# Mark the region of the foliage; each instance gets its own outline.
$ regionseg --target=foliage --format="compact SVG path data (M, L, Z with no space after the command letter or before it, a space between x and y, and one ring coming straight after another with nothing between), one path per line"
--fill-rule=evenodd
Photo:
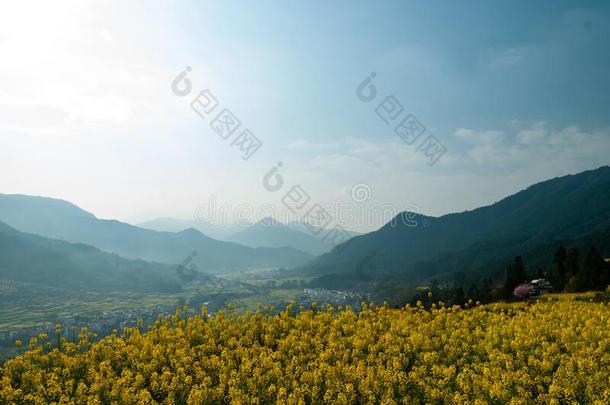
M96 343L90 343L87 330L82 331L79 344L63 342L59 351L46 335L30 341L30 350L6 363L0 371L0 403L174 403L388 403L610 403L610 332L608 328L610 306L606 303L574 301L544 302L534 304L496 304L477 306L466 310L437 303L428 311L421 305L398 310L366 306L359 314L347 309L336 311L330 308L304 310L295 315L292 307L274 317L260 310L252 315L221 312L210 318L204 307L199 315L185 319L181 312L160 320L145 334L134 328L107 337Z
M524 265L523 260L520 255L514 258L514 263L510 266L507 267L506 271L504 287L505 287L505 297L510 298L514 293L516 287L527 281L527 276Z
M530 292L530 288L529 284L521 284L514 288L513 295L519 298L526 298Z

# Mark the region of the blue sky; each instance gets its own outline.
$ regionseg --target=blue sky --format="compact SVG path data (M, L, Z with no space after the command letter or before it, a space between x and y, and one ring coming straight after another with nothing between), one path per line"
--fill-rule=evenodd
M280 193L270 193L261 186L261 177L279 160L287 184L301 184L314 199L327 207L338 200L352 203L352 186L364 183L371 197L357 206L362 209L389 206L396 212L414 208L432 216L474 208L497 200L535 182L608 164L610 159L610 5L604 2L423 2L407 1L367 2L340 1L332 2L192 2L90 2L68 2L51 7L41 3L5 6L0 18L0 48L5 56L0 63L0 143L0 170L11 175L0 178L0 192L48 195L70 200L100 216L135 221L160 216L191 218L197 207L213 198L221 204L251 204L253 217L281 206ZM178 98L170 91L170 83L187 65L193 69L189 76L196 90L208 88L263 142L263 147L247 162L189 108L190 97ZM374 112L379 100L392 95L448 148L437 164L429 167L424 156L405 143ZM380 98L365 104L356 97L356 86L373 71ZM383 224L384 216L372 221L348 221L345 226L360 230L371 230Z
M279 125L283 129L294 125L294 110L300 111L305 119L290 136L327 139L330 132L343 133L348 123L357 120L352 109L354 84L371 71L377 72L385 88L398 96L438 131L451 131L458 125L504 129L513 121L546 122L557 128L576 124L586 129L607 125L607 113L610 102L608 70L610 66L608 8L601 3L575 8L573 2L483 2L469 7L458 2L399 2L375 4L364 2L274 2L241 3L228 7L221 2L189 9L188 16L177 16L192 54L181 57L199 58L223 80L240 85L239 91L228 85L227 93L256 92L252 99L262 99L257 112L270 113L279 109L287 111ZM359 122L352 127L362 129L363 135L375 139L376 122Z

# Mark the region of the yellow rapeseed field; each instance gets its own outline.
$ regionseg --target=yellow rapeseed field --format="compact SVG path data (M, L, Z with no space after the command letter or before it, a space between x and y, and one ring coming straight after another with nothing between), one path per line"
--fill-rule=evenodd
M84 330L79 344L63 342L59 351L54 337L41 336L31 342L29 351L7 362L0 371L0 403L146 404L150 403L187 404L214 403L338 403L426 403L527 404L610 403L610 306L604 303L561 301L518 306L493 304L464 309L437 304L430 312L418 307L395 309L367 307L360 313L329 308L303 311L291 316L290 308L278 315L221 313L209 318L204 308L199 315L186 319L181 312L160 321L145 334L133 328L91 344Z

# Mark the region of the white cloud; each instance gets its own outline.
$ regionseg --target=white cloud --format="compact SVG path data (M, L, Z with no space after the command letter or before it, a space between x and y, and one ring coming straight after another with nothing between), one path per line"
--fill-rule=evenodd
M273 136L293 126L268 126L270 137L263 136L268 160L261 156L245 163L209 127L209 123L193 114L186 101L172 96L168 82L187 64L193 65L192 80L194 87L209 86L225 106L233 107L248 127L287 113L280 108L264 120L251 119L270 107L260 97L282 104L286 89L269 87L276 79L297 94L300 87L290 77L298 77L289 63L270 74L266 68L285 54L248 42L249 53L240 53L240 60L253 60L254 65L236 63L233 39L221 38L226 32L209 28L205 17L221 21L218 15L202 13L200 30L172 25L172 13L158 12L158 3L143 2L136 6L115 2L37 2L21 1L4 4L0 18L0 169L7 175L0 178L0 191L50 195L74 201L102 216L118 218L135 214L174 215L177 209L186 213L212 193L227 202L276 202L281 193L271 195L261 187L261 176L280 159L287 185L301 184L321 203L340 198L349 201L352 184L367 183L372 189L371 203L390 204L400 209L414 204L430 215L471 208L494 201L535 182L609 163L610 129L589 132L573 127L552 131L543 123L527 125L515 119L512 131L457 129L453 137L438 136L450 149L433 168L427 165L427 157L388 133L369 139L336 136L321 130L322 143L308 138L291 142L282 148ZM410 88L399 96L403 105L436 108L434 91L461 92L469 84L450 71L451 56L427 47L410 45L394 48L376 60L379 89L393 90L392 83L384 83L382 77L400 77ZM494 55L497 66L514 66L535 53L526 49L514 49ZM293 128L300 133L309 133L308 114L300 114Z
M303 139L299 139L289 143L286 147L290 150L299 151L326 150L330 150L340 148L340 143L336 142L314 142L307 140Z
M68 199L106 217L119 217L154 206L165 191L184 188L183 196L189 192L186 182L187 174L200 167L193 164L186 168L187 152L193 149L195 136L175 129L183 125L182 118L193 115L184 100L179 100L170 92L170 82L176 74L166 58L159 56L175 48L166 34L174 28L170 24L160 25L157 20L167 17L159 9L159 4L94 1L73 1L49 2L25 0L3 4L0 14L0 147L0 169L5 175L0 178L0 192L45 195ZM145 7L147 12L139 13L137 7ZM184 149L176 146L178 137Z
M454 137L464 143L465 149L463 153L464 163L489 171L498 170L515 170L526 167L530 169L553 166L567 170L605 165L610 163L610 158L608 154L610 150L610 128L589 132L582 130L576 126L567 127L557 131L550 130L544 123L538 123L512 133L508 133L501 131L479 131L462 128L454 131Z
M333 148L324 149L307 142L298 142L301 146L287 178L293 179L330 205L334 198L350 202L350 191L353 184L365 183L372 189L370 204L389 204L398 212L410 205L418 206L423 213L437 215L474 208L492 203L537 182L610 164L610 129L587 132L575 127L569 127L553 132L543 123L535 123L510 133L498 130L479 131L466 128L456 129L453 140L446 140L452 146L434 167L428 167L426 157L398 139L375 142L366 139L344 138L337 140ZM367 224L372 229L383 224ZM356 226L360 231L368 229Z
M116 24L113 28L107 27L113 13L113 4L101 2L35 2L23 1L5 4L0 15L0 90L0 103L4 112L0 117L0 124L24 128L52 128L66 132L76 129L81 132L86 128L133 125L158 120L173 109L168 94L168 73L134 40L127 27Z

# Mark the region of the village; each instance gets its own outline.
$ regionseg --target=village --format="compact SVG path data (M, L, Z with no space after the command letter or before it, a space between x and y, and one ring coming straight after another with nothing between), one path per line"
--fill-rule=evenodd
M160 315L170 313L174 309L172 308L161 306L154 306L150 307L142 308L126 311L119 311L110 313L104 312L94 316L88 317L83 315L63 316L59 316L55 320L42 323L34 327L4 331L0 331L0 347L11 348L15 346L15 341L20 340L26 343L31 337L38 336L41 332L53 337L56 333L55 331L56 325L60 325L63 337L70 341L78 341L78 337L81 330L86 327L90 333L94 334L99 337L107 336L113 332L113 330L121 331L125 328L140 325L142 328L154 323Z

